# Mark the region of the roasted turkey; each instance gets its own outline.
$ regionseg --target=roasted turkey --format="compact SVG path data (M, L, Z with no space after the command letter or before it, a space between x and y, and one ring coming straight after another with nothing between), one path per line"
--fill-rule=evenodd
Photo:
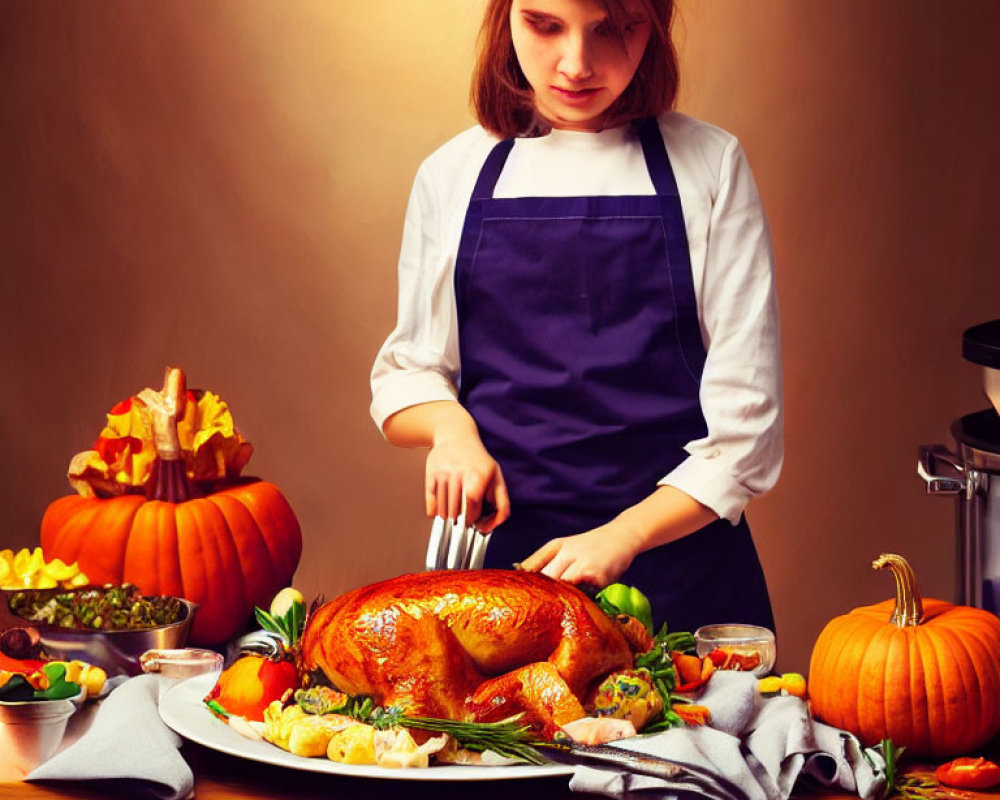
M324 604L311 615L301 640L300 665L305 671L321 670L332 685L349 694L370 695L377 704L405 706L409 714L469 721L494 721L524 711L526 719L550 734L556 727L586 715L584 708L600 681L613 671L632 667L633 653L652 644L641 623L635 628L609 617L576 587L538 574L500 570L430 572L405 575L354 590Z

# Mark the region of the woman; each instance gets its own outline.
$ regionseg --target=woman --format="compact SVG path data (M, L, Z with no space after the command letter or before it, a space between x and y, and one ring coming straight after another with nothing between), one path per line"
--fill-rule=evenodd
M706 622L739 621L774 626L766 585L742 511L749 499L774 486L783 457L779 339L771 244L754 182L738 142L726 132L671 111L677 88L676 58L669 34L674 5L668 0L491 0L486 11L472 97L480 123L438 149L420 166L408 209L399 268L399 319L372 369L373 417L394 445L430 448L426 468L426 512L456 518L464 496L468 513L484 531L495 527L486 566L520 566L579 584L600 586L618 579L639 587L650 597L655 614L676 630L691 630Z

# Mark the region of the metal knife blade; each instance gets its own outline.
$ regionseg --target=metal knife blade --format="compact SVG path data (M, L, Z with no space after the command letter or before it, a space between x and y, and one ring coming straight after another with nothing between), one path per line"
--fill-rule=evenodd
M700 766L677 761L665 757L652 755L607 745L587 745L575 743L557 743L540 747L543 753L552 760L571 765L605 766L661 779L673 783L685 783L697 787L709 796L719 796L723 791L733 797L743 797L746 793L722 775L710 771Z

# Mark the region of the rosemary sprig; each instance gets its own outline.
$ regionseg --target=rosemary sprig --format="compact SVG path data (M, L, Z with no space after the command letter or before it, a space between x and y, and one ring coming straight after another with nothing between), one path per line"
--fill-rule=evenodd
M352 718L381 730L389 729L403 723L404 716L402 708L396 707L384 707L375 705L371 698L367 696L350 696L347 706L339 712Z
M495 723L465 722L423 717L414 717L403 715L398 722L401 726L441 733L446 733L456 740L461 747L477 752L491 750L503 756L538 765L548 763L535 747L539 742L531 733L529 727L521 724L519 715Z
M535 764L547 763L535 748L539 742L526 725L521 724L521 714L495 723L466 722L436 718L407 715L401 706L383 707L375 704L371 697L360 695L349 696L331 692L332 698L323 697L322 690L298 690L294 696L295 702L307 713L314 714L329 711L342 714L381 730L399 726L450 735L463 748L477 752L491 750L503 756Z

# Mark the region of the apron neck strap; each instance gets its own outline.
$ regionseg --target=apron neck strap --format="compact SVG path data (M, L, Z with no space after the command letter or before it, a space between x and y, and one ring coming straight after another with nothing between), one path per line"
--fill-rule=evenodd
M679 197L679 192L657 119L652 117L637 120L634 124L639 135L647 168L657 195L661 197Z
M484 200L492 197L495 186L514 143L514 139L507 139L496 144L489 154L481 170L473 191L472 200Z

